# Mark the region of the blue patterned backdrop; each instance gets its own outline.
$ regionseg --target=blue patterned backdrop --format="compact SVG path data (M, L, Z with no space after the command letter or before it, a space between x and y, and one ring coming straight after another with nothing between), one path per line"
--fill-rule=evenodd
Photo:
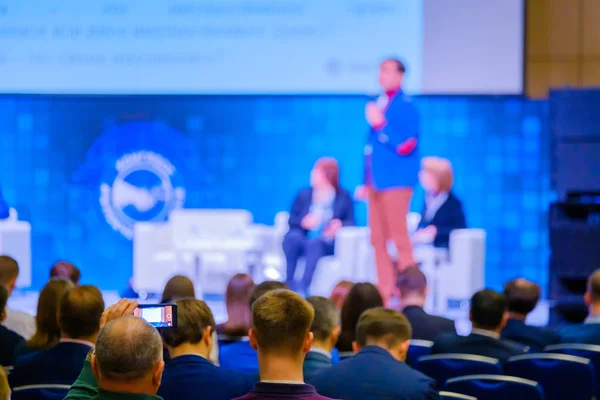
M47 278L48 265L60 258L72 260L83 270L84 281L109 289L123 289L131 273L132 243L108 224L99 201L101 183L115 178L115 159L122 151L151 149L160 152L173 163L178 172L177 185L185 189L185 206L247 208L259 223L272 223L275 213L288 208L296 191L307 184L312 163L321 155L335 156L341 163L343 184L351 190L360 183L363 172L362 152L366 131L363 113L365 97L212 97L204 96L140 97L0 96L0 179L6 199L32 227L33 265L33 287L40 287ZM469 226L485 228L488 232L486 281L489 286L499 289L505 280L521 274L546 286L548 251L546 211L553 195L550 189L547 102L511 97L422 97L415 100L422 113L421 154L449 157L454 164L456 179L455 191L464 201ZM424 195L417 190L412 209L420 210ZM358 204L359 223L365 224L366 207Z

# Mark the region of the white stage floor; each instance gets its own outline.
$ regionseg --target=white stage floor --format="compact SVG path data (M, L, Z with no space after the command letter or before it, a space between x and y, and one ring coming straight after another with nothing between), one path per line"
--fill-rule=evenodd
M26 312L35 316L39 292L15 290L8 303L12 309ZM468 318L468 304L464 303L460 308L449 311L445 316L455 320L457 328L459 334L465 335L469 333L471 328ZM536 308L530 315L528 319L529 324L543 326L547 324L549 315L549 307L547 301L541 300ZM217 323L223 322L227 319L224 301L221 296L210 296L206 301L212 311ZM116 303L120 298L119 293L115 291L105 291L103 294L106 306ZM146 303L150 301L139 301Z

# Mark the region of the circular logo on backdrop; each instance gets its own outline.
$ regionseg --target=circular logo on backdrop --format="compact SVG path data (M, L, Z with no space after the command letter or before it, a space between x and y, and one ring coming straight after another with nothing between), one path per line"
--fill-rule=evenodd
M185 190L181 187L175 187L172 177L176 171L175 167L166 159L157 153L149 151L141 151L123 155L115 164L116 173L112 181L102 183L100 187L100 204L107 221L113 229L121 233L127 238L131 238L133 234L133 226L136 222L147 221L164 221L173 209L182 207L185 199Z
M95 215L106 221L107 226L127 239L133 239L134 225L138 222L165 222L172 210L183 207L187 193L198 192L197 184L198 177L202 175L197 145L188 137L177 130L161 122L151 121L135 121L111 127L98 138L87 152L86 161L74 175L74 182L87 182L89 190L84 198L96 204L87 203L81 213L90 217L90 232L103 237L104 233L93 219L92 211L95 207L99 212L93 211Z

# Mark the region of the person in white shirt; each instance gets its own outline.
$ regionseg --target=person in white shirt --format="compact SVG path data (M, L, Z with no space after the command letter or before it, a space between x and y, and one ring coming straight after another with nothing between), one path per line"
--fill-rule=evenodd
M36 326L34 317L24 312L13 310L6 306L6 317L2 324L7 328L17 333L26 339L28 339L32 337L36 330ZM10 257L5 255L0 255L0 284L6 287L10 297L16 285L16 283L19 273L19 267L17 261Z
M338 339L341 330L340 325L340 314L337 309L335 303L330 299L320 296L312 296L305 299L314 307L315 315L311 328L314 337L309 351L305 357L303 367L304 378L306 379L310 376L321 370L332 366L332 352Z

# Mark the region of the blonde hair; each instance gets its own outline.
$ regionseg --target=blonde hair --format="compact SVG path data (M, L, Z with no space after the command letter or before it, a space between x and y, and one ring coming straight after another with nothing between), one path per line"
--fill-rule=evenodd
M281 289L268 292L257 299L252 306L252 328L257 340L259 349L267 351L271 350L288 355L295 355L301 351L306 335L310 330L314 317L314 310L311 304L297 294L289 290Z
M421 161L421 166L422 170L426 171L433 175L438 182L440 191L445 192L449 192L453 185L453 171L451 162L447 159L439 157L432 156L428 157L424 157Z
M10 398L11 392L6 372L2 366L0 366L0 400L9 400Z

